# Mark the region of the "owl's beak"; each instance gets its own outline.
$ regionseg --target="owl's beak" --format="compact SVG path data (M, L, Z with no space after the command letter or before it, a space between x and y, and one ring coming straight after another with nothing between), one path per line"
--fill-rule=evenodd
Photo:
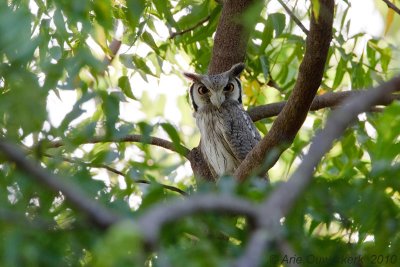
M220 93L215 93L211 95L210 99L212 104L218 108L216 109L219 109L224 101L225 101L225 95L223 93L219 94Z

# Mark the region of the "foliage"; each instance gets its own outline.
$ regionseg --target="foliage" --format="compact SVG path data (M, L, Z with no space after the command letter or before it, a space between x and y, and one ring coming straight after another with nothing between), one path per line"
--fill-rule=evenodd
M39 162L47 169L83 189L87 195L120 214L135 218L168 198L184 198L180 194L165 187L173 186L190 194L196 192L215 192L240 196L259 203L298 166L315 132L323 126L328 110L312 112L290 148L282 156L270 173L272 180L271 186L252 180L238 186L230 177L221 178L217 185L196 184L180 148L182 144L190 148L198 145L199 135L195 128L181 72L190 66L198 72L205 72L211 56L213 40L222 6L213 0L146 1L142 0L106 0L100 1L62 0L0 1L0 137L21 146L29 158ZM90 225L84 215L71 208L61 193L55 193L35 182L0 155L0 266L142 266L163 266L168 258L172 266L228 266L241 252L252 226L242 217L232 217L215 214L198 215L174 222L162 228L162 250L157 254L147 254L136 228L127 222L121 222L104 233ZM298 256L310 260L304 265L333 266L350 266L345 261L363 255L365 266L395 266L399 261L400 181L400 131L400 103L394 103L379 113L363 115L324 158L315 173L315 181L290 215L284 221L285 235ZM296 79L305 48L305 35L282 8L274 10L270 0L248 11L241 18L251 30L247 53L246 70L242 78L247 108L288 99ZM351 1L338 1L334 35L320 92L365 89L387 80L399 71L399 33L388 30L386 38L372 37L362 32L353 33L348 15ZM289 1L306 27L311 12L309 1ZM278 266L284 258L277 246L265 253L265 266ZM178 153L149 145L151 135L171 140ZM89 142L95 135L111 141L133 134L141 134L141 142ZM109 64L105 58L115 58L108 44L122 36L122 44L118 56ZM256 124L261 133L266 133L274 119L266 118ZM51 142L63 140L63 146L52 147Z

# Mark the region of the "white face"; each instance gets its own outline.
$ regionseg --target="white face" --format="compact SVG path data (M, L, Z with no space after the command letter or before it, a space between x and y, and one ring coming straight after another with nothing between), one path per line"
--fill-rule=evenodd
M242 102L242 97L240 81L237 77L244 68L244 64L236 64L228 71L221 74L213 75L204 75L185 73L187 77L194 81L193 85L190 88L190 94L195 112L199 112L207 108L215 108L219 109L225 101L230 100L240 103Z

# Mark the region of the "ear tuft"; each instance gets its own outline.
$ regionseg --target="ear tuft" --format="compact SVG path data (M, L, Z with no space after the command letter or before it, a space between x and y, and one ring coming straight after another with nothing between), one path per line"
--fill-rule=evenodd
M186 72L184 72L183 75L187 78L194 82L199 82L201 78L202 77L198 74Z
M244 69L245 68L245 64L243 63L238 63L234 65L233 65L229 71L231 77L238 77Z

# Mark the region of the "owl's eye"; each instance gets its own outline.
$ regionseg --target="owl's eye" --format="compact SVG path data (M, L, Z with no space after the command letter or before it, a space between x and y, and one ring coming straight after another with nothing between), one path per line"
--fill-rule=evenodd
M232 92L234 89L234 85L232 83L228 83L224 88L224 90L223 88L224 92Z
M198 93L201 95L207 94L209 91L205 86L200 86L198 89Z

